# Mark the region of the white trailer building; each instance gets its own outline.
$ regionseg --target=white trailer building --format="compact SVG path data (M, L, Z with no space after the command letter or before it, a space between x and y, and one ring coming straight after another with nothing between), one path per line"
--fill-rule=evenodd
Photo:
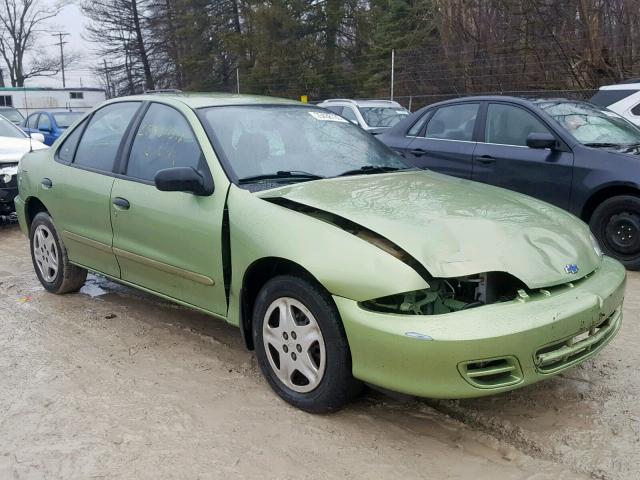
M11 106L19 110L26 116L27 110L31 111L42 110L63 110L86 111L92 108L102 102L106 99L106 94L104 90L96 88L67 88L61 89L57 88L19 87L0 87L0 106Z

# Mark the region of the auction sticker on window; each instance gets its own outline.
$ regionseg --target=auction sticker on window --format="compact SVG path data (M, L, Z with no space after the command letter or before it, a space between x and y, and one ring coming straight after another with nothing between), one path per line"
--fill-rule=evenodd
M348 123L345 119L333 113L327 112L323 112L311 111L313 112L308 112L311 116L318 120L323 121L328 121Z

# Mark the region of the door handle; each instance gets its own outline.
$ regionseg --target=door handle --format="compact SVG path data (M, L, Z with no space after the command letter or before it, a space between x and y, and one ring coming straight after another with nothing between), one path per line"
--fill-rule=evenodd
M482 164L488 165L489 164L495 163L496 159L489 155L482 155L482 156L478 158L478 162Z
M52 188L53 184L51 180L51 179L45 177L45 178L42 179L41 184L43 188L48 189Z
M121 197L115 197L112 202L114 206L124 210L128 210L130 207L130 205L129 201Z
M419 149L413 149L408 152L415 156L422 156L426 154L427 153L425 150L421 149L417 148Z

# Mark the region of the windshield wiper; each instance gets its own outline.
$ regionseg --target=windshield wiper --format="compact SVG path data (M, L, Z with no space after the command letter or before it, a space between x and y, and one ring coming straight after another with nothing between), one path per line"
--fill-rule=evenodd
M584 143L584 145L588 147L601 148L605 148L609 147L616 148L625 147L626 145L614 143L606 142L592 142L588 143Z
M392 172L400 170L400 168L387 166L379 166L367 165L358 169L348 170L338 175L338 177L354 175L383 173Z
M245 177L238 180L240 184L252 183L263 180L313 180L326 178L322 176L302 171L278 171L274 173L264 174Z

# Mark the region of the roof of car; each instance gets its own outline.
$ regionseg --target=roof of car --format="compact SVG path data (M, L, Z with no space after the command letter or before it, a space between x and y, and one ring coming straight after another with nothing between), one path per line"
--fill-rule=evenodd
M505 101L526 106L530 106L546 102L560 102L583 103L588 103L581 100L555 97L520 97L500 95L479 95L473 96L458 97L429 105L423 108L430 108L436 106L440 106L448 104L453 104L463 102L498 101L506 102Z
M182 102L194 109L217 106L244 105L288 104L297 105L302 105L302 103L295 100L274 97L225 93L209 93L187 92L150 92L146 94L120 98L117 100L129 99L150 100L155 97L167 99L174 99Z
M392 100L376 99L368 99L360 100L354 99L336 98L334 99L328 99L321 102L322 104L327 103L349 103L354 104L360 106L370 106L374 107L378 106L382 106L401 107L399 103Z
M633 78L614 84L606 85L599 87L599 90L640 90L640 78Z

